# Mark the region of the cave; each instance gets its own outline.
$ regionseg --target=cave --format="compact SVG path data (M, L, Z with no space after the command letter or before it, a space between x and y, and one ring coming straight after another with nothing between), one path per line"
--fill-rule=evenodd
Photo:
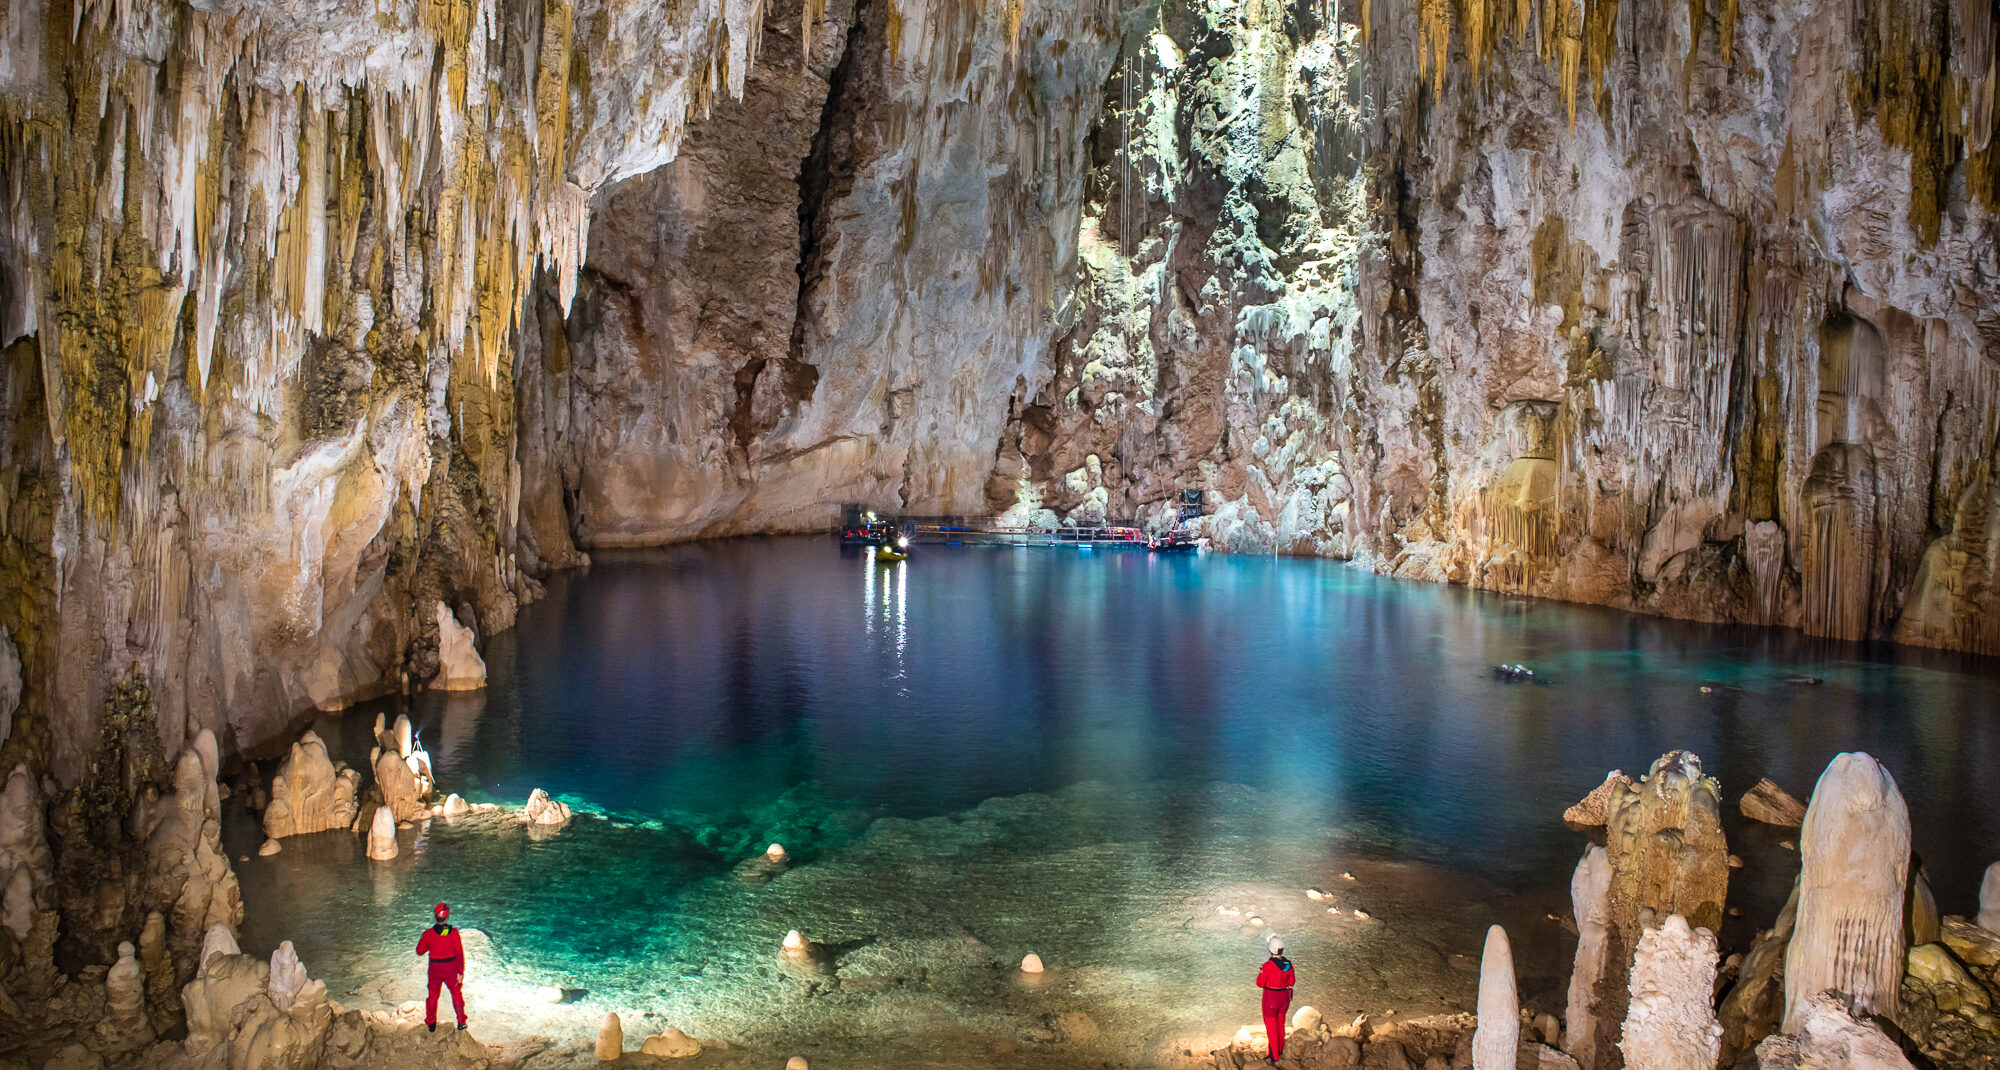
M1201 0L0 0L0 1070L539 1070L624 1065L1365 1070L2000 1069L2000 253L2000 7L1986 0Z

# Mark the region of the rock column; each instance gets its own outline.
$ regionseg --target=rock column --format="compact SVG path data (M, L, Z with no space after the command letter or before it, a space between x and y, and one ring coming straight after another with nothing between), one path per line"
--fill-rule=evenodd
M1645 917L1683 916L1694 927L1719 929L1728 885L1727 846L1721 828L1719 791L1714 779L1703 775L1699 757L1681 750L1662 756L1638 784L1614 790L1607 829L1608 884L1602 967L1592 980L1586 1015L1593 1039L1571 1041L1595 1061L1583 1064L1590 1070L1618 1070L1624 1061L1618 1044L1630 997L1630 971Z
M1495 925L1489 928L1482 958L1477 1005L1477 1025L1473 1040L1473 1070L1514 1070L1519 1048L1520 1017L1516 979L1510 941L1502 927Z
M1590 1000L1595 980L1603 971L1604 965L1610 872L1608 856L1604 848L1592 845L1579 863L1572 880L1573 911L1579 939L1566 1005L1564 1032L1565 1049L1587 1070L1595 1066L1596 1033L1590 1019Z
M1691 928L1685 919L1674 914L1658 927L1646 930L1641 936L1632 969L1628 1015L1624 1023L1621 1050L1627 1065L1635 1070L1713 1070L1718 1065L1722 1032L1712 1005L1718 957L1716 938L1709 929Z

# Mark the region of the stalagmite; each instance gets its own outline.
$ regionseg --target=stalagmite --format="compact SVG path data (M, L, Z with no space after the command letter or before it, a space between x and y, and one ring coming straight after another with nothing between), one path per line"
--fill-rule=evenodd
M1800 840L1802 863L1797 924L1785 960L1785 1032L1800 1029L1809 999L1825 990L1840 992L1857 1011L1894 1017L1904 962L1904 903L1909 864L1910 830L1907 809L1892 777L1869 754L1856 752L1837 755L1820 778L1809 805Z
M1979 895L1979 911L1975 921L1979 926L1991 932L2000 933L2000 862L1995 862L1988 867L1984 874Z
M809 1063L804 1057L798 1056L793 1056L787 1059L785 1066L785 1070L809 1070Z
M210 961L219 955L240 955L241 951L235 936L228 926L216 923L206 930L198 961L198 971L207 969Z
M440 636L439 653L440 669L430 685L436 689L454 691L479 689L486 685L487 669L476 648L473 633L461 623L441 601L435 604L435 617Z
M765 850L765 857L771 862L785 862L788 858L787 852L781 844L773 842Z
M618 1014L614 1012L607 1012L603 1019L595 1041L595 1058L601 1062L611 1062L621 1060L623 1053L623 1036L622 1023Z
M1578 932L1578 944L1565 1007L1565 1049L1587 1070L1594 1068L1597 1033L1590 1019L1590 1003L1594 985L1603 972L1606 950L1610 864L1605 848L1594 846L1587 849L1573 876L1571 886L1575 922Z
M1691 928L1680 915L1670 915L1660 926L1646 930L1640 939L1631 973L1629 1010L1620 1046L1627 1066L1635 1070L1715 1070L1720 1056L1721 1027L1717 1022L1712 1004L1718 959L1716 937L1706 928Z
M533 789L520 817L521 822L537 826L560 826L572 819L572 812L566 804L551 798L545 790L539 788Z
M447 796L442 806L442 814L449 818L459 816L470 812L470 808L463 798L455 792Z
M17 765L8 777L4 789L0 789L0 919L18 941L27 941L38 911L38 897L50 894L41 890L53 886L53 859L46 840L40 790L25 765Z
M106 1006L105 1032L117 1050L130 1050L150 1043L154 1035L146 1010L143 974L132 943L123 941L118 947L118 957L105 978L107 999Z
M393 812L387 805L377 807L368 836L366 852L368 859L382 861L390 860L398 857L399 849L396 837L396 820Z
M324 991L324 983L312 981L299 959L292 942L285 939L274 951L269 961L269 979L267 992L274 1005L280 1010L289 1010L303 999L309 1001Z
M1473 1070L1514 1070L1520 1047L1520 1012L1513 958L1509 939L1501 926L1494 925L1489 928L1482 957L1477 1002L1478 1023L1473 1038Z
M414 733L413 724L407 714L399 714L394 723L393 732L397 749L398 756L405 759L410 757L414 749Z
M1672 751L1655 761L1643 781L1614 790L1607 827L1607 854L1610 872L1606 914L1604 965L1592 986L1587 1017L1595 1035L1588 1047L1595 1062L1590 1070L1616 1070L1623 1062L1617 1043L1629 1000L1629 973L1646 912L1658 918L1677 913L1699 928L1719 929L1728 884L1727 847L1721 828L1719 792L1715 780L1703 774L1699 757L1683 751Z
M398 822L418 820L429 812L423 801L420 784L405 758L391 751L385 750L374 761L374 770L376 785L386 806Z
M359 774L330 762L325 745L316 734L308 730L295 745L271 782L270 799L263 816L264 834L273 839L352 826L358 813Z
M794 952L803 951L806 947L806 940L798 929L788 931L781 944L785 950Z
M1044 966L1038 954L1032 952L1025 955L1020 966L1022 973L1037 974L1044 972Z

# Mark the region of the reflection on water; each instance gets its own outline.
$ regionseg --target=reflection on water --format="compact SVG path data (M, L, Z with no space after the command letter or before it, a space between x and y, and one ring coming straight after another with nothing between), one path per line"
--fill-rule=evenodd
M1789 632L1702 626L1376 577L1329 561L1045 549L923 548L908 561L882 565L820 539L767 539L602 556L588 572L556 576L513 631L488 639L486 691L424 694L411 708L446 791L517 806L535 786L609 818L539 845L437 827L390 885L319 893L403 908L456 894L483 911L590 918L589 926L546 926L571 965L673 961L700 974L715 948L658 924L693 901L791 903L783 891L738 892L729 868L778 839L804 864L779 886L823 864L893 888L897 873L865 873L889 818L962 820L984 801L1045 792L1061 801L1031 824L954 848L972 865L1047 850L1140 852L1148 879L1182 881L1193 895L1223 879L1304 881L1336 850L1435 866L1510 890L1560 898L1583 842L1559 814L1615 766L1635 772L1670 747L1695 750L1731 800L1731 839L1752 863L1734 897L1750 919L1768 921L1796 860L1777 844L1790 833L1736 822L1733 799L1762 775L1803 797L1835 752L1864 748L1892 770L1909 801L1918 849L1946 911L1973 910L1980 870L2000 852L2000 725L1992 666L1936 654L1821 643ZM288 849L245 867L254 942L312 926L312 897L272 909L279 860L295 882L363 880L361 863ZM320 728L351 763L365 760L370 707ZM314 940L336 958L386 934L330 923ZM1489 666L1504 661L1536 669L1534 685L1496 681ZM1076 879L1077 895L1125 895L1110 881ZM788 927L779 916L735 924Z

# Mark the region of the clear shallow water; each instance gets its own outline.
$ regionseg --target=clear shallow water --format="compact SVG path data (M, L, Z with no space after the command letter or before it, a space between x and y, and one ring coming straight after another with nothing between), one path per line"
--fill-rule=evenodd
M493 972L525 993L539 977L592 990L583 1007L511 1012L582 1022L642 1002L670 1020L754 1044L845 1037L834 1021L882 1021L845 1041L867 1051L963 1032L966 1044L1084 1045L1052 1021L1066 1007L1149 1046L1194 1041L1258 957L1256 936L1216 906L1258 910L1320 953L1321 1006L1468 998L1474 980L1453 960L1491 919L1559 910L1583 840L1559 814L1615 766L1635 773L1668 748L1693 749L1733 799L1762 775L1803 797L1839 750L1867 749L1895 774L1911 807L1917 847L1947 912L1972 910L1981 869L2000 853L2000 677L1988 662L1811 640L1789 632L1703 626L1381 578L1328 561L1037 549L926 548L906 564L882 568L823 539L739 540L599 558L590 571L556 577L514 630L489 640L490 687L473 695L424 694L409 706L446 790L514 806L539 786L593 815L546 841L497 823L433 824L390 866L364 864L348 836L289 841L284 854L243 864L251 947L291 937L316 974L391 1002L409 992L378 981L438 897L492 935ZM1751 862L1731 895L1751 922L1767 923L1797 864L1779 831L1732 822L1732 845ZM1028 949L1083 971L1063 992L1018 990L1010 966ZM1564 941L1551 925L1524 955L1528 989L1559 987ZM365 760L373 706L317 727L350 762ZM831 945L824 969L773 958L777 938L794 926ZM794 868L772 881L745 880L734 868L775 839L793 851ZM1297 894L1313 882L1377 916L1370 924L1332 918ZM1490 664L1529 663L1542 683L1496 682ZM1329 887L1345 869L1364 877L1357 887Z

